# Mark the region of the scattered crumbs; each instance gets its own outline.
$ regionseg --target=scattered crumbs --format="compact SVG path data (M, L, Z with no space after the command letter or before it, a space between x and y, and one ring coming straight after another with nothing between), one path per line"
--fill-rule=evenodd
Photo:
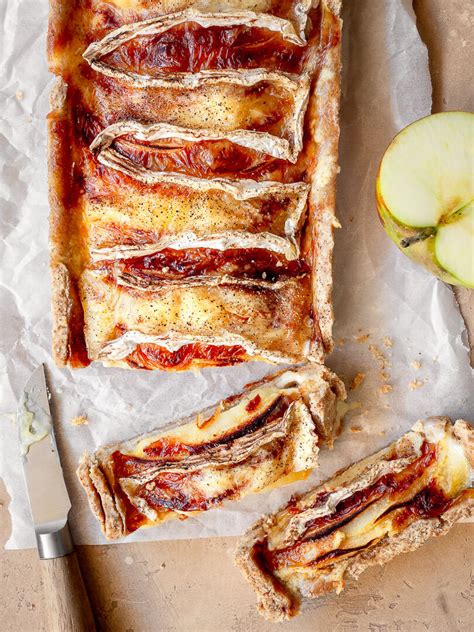
M336 340L336 345L337 347L341 347L345 345L346 343L346 342L345 338L340 338Z
M393 342L391 338L386 336L385 336L383 340L383 343L386 348L390 348L393 347Z
M354 390L358 388L365 378L365 373L357 373L352 380L349 386L350 390Z
M384 384L378 389L381 394L386 394L392 392L393 390L392 386L389 384Z
M419 380L414 380L408 384L409 388L413 391L423 386L424 386L424 382L423 382Z
M411 367L416 370L419 370L421 367L421 362L417 360L411 362Z
M354 425L350 427L351 432L356 433L362 432L362 427L359 425Z
M391 609L394 609L398 604L395 602L391 602L389 605L390 610Z
M160 566L161 570L162 569L166 568L166 563L164 562L162 562Z
M379 433L380 436L385 436L386 432L386 430L381 430Z
M370 334L360 334L362 335L355 336L355 340L359 343L363 343L367 342L370 336Z
M381 369L383 370L389 366L390 366L386 358L383 353L379 348L374 345L370 345L369 350L372 355L377 361L378 362Z
M384 382L388 381L389 377L389 376L385 371L381 371L379 375L380 380L383 382Z
M22 101L24 97L24 95L23 91L19 90L17 90L15 94L15 96L18 101Z
M132 557L128 556L127 555L124 560L127 565L132 565L134 561Z
M75 417L70 421L71 425L76 426L88 425L89 422L87 417L85 415L81 415L76 417Z

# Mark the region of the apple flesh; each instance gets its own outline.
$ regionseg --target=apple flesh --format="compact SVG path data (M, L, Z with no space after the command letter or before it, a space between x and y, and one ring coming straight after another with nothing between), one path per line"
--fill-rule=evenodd
M376 191L377 208L387 234L404 253L447 283L474 288L474 114L461 112L447 112L430 116L415 122L400 132L390 144L383 157L377 178Z

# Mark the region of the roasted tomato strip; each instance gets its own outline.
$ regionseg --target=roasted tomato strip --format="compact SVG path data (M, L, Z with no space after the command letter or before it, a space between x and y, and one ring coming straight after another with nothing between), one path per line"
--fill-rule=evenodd
M300 73L308 48L285 41L279 33L266 29L236 25L227 27L217 26L203 27L196 23L190 22L178 25L160 34L137 37L123 44L113 51L102 57L101 61L107 65L120 70L154 77L164 72L198 72L204 70L215 70L265 68L291 73Z
M165 249L152 255L98 264L107 268L113 266L114 271L126 275L132 275L144 281L185 279L198 276L221 274L225 274L248 279L264 279L270 281L275 281L283 277L294 277L309 272L307 264L301 260L288 261L284 257L263 249L231 249L222 251L209 248L194 248L183 250Z
M145 343L137 345L136 349L125 359L132 368L153 369L163 369L186 370L196 360L200 360L203 365L207 363L216 366L223 366L236 364L245 360L247 356L245 349L238 345L231 346L219 345L210 345L198 343L185 344L175 351L171 351L158 345Z
M114 142L114 147L119 154L135 164L153 172L171 172L191 176L206 178L213 178L220 177L257 179L264 178L278 179L279 172L284 171L287 164L284 160L276 159L268 155L236 144L226 140L211 140L196 142L183 141L179 140L162 141L158 144L139 143L130 138L124 137ZM276 177L271 175L277 171Z

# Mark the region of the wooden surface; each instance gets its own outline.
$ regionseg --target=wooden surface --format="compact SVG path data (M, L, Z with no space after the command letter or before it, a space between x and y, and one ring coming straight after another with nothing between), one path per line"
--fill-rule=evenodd
M95 628L93 616L78 562L77 554L74 552L66 556L42 561L39 565L41 570L43 587L44 601L48 632L94 632Z
M398 557L386 566L370 569L364 573L358 583L351 585L342 599L327 598L309 603L299 618L279 628L266 623L257 616L253 593L243 582L232 561L235 538L187 541L78 547L78 555L99 629L108 632L247 632L272 630L326 632L365 630L372 632L454 632L474 629L473 526L456 525L448 537L432 540L419 551ZM474 109L469 99L472 88L472 46L469 39L474 20L474 10L470 0L414 0L422 35L429 48L433 81L433 111ZM0 551L1 590L0 607L0 627L5 632L50 631L46 622L40 569L36 551ZM0 486L0 545L4 543L9 534L8 501L4 488ZM472 292L459 292L459 299L472 336L474 336L474 300Z

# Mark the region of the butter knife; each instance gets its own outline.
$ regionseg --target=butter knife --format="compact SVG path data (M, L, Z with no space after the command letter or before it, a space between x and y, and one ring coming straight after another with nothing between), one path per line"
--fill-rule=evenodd
M45 594L45 603L48 620L48 632L94 632L96 628L68 525L68 516L71 505L65 484L56 443L50 410L48 393L43 365L40 365L31 376L25 387L17 413L19 430L20 448L23 458L24 472L39 556Z

